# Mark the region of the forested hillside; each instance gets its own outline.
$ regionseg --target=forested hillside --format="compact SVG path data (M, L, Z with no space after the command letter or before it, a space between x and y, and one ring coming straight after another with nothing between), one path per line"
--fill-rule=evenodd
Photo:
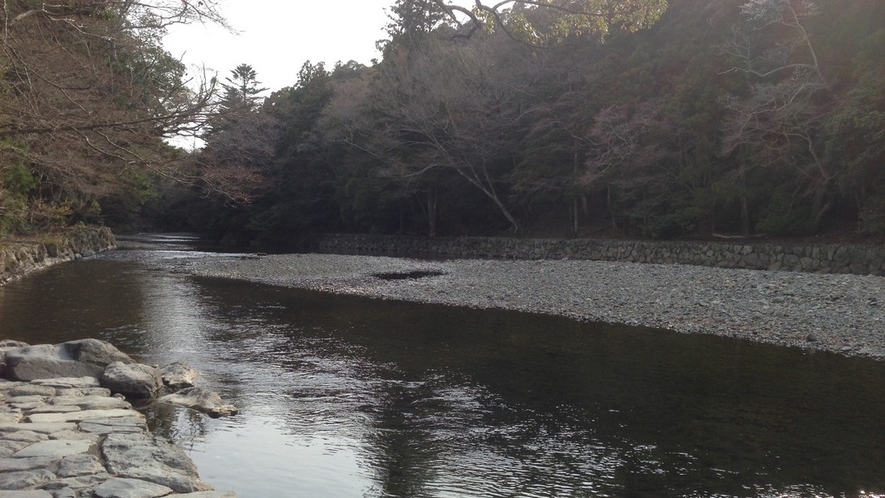
M42 144L40 135L11 133L30 125L14 120L3 125L4 152L27 150L3 170L2 206L44 203L80 212L101 205L101 215L123 220L137 200L148 200L146 213L163 228L199 229L218 239L288 244L309 233L332 231L436 235L519 234L554 236L603 234L655 238L708 237L714 234L796 236L842 231L877 237L885 234L885 4L879 0L567 0L504 3L504 8L461 11L434 0L395 0L381 60L369 67L354 63L305 63L293 85L261 99L260 76L245 61L225 78L199 133L206 146L188 155L189 181L169 182L129 154L154 154L163 142L139 143L150 132L106 140L101 128L77 129L54 149ZM159 71L165 78L131 78L133 67L159 68L156 62L114 60L101 70L116 78L125 72L127 77L122 108L158 116L159 92L175 89L182 73ZM68 187L64 168L38 154L63 149L67 157L92 157L96 146L106 149L95 164L107 164L116 192L98 191L106 182L98 175L89 187ZM7 62L3 98L11 103L22 78ZM160 50L154 56L175 68Z

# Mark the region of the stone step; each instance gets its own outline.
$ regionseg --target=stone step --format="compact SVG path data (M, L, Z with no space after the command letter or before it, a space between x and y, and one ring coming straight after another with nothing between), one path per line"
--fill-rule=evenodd
M72 378L41 379L30 382L0 381L0 498L76 498L84 496L107 498L135 496L148 498L170 496L197 498L236 498L235 493L217 491L200 479L196 467L184 451L173 444L148 432L145 418L123 399L110 396L110 392L98 387L98 378Z

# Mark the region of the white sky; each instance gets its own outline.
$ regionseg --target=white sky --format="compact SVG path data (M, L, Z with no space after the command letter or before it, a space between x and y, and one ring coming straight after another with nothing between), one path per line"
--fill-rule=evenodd
M296 84L298 69L309 59L312 63L325 62L329 70L338 61L347 62L351 59L370 66L372 59L382 57L375 49L375 42L386 37L382 27L389 22L385 10L396 0L220 0L222 13L239 35L231 34L215 26L190 25L173 27L163 43L172 56L181 58L188 67L203 66L219 75L222 82L239 63L250 64L256 71L258 80L272 91Z

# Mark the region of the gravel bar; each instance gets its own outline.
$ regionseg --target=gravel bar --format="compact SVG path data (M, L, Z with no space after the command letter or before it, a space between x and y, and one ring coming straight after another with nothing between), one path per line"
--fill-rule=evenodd
M183 271L200 276L230 278L281 286L368 297L479 308L497 308L570 317L577 320L654 327L686 333L714 334L780 345L835 352L845 355L885 359L885 278L873 276L836 275L728 269L680 265L641 264L578 260L508 261L493 260L463 260L429 261L387 257L313 254L257 256L232 255L215 258L183 258L176 263Z

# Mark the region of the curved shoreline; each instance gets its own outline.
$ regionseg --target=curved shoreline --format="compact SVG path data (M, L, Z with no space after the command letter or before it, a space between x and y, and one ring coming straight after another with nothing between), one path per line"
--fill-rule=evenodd
M487 260L426 261L386 257L319 254L294 254L253 257L237 255L179 260L175 266L193 275L251 281L264 284L376 298L479 308L496 308L569 317L579 320L662 328L684 333L712 334L760 342L884 360L885 352L885 278L874 276L836 275L713 268L696 266L626 263L578 260L506 261ZM386 280L376 276L383 273L407 274L413 272L438 272L442 275Z

